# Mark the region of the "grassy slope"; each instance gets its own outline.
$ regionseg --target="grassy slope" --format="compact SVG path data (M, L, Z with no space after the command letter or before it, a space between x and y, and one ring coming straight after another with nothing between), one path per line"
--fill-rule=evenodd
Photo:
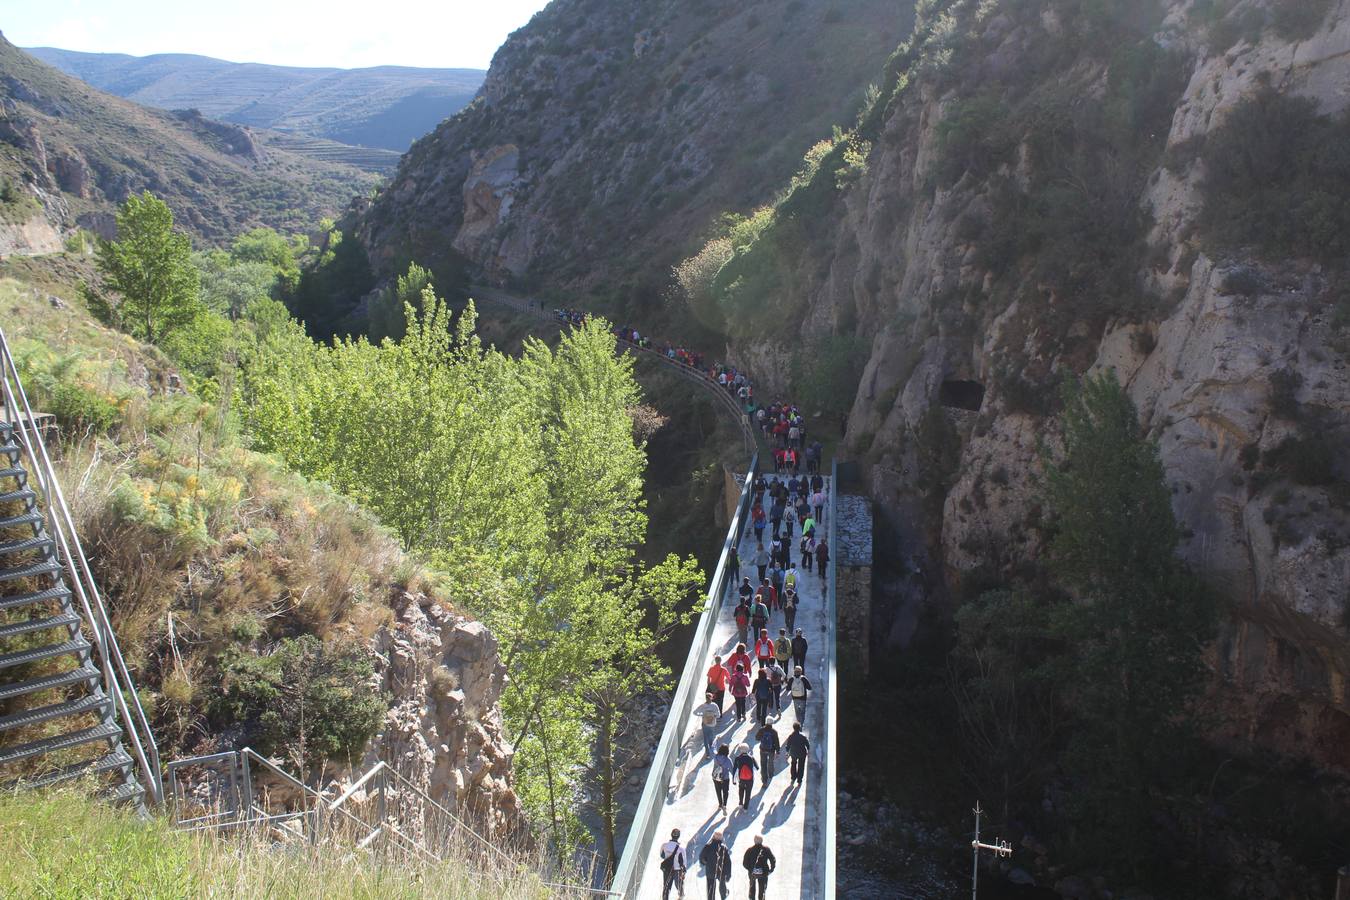
M555 896L524 868L516 873L485 873L478 861L459 857L435 865L404 858L382 859L325 845L277 844L262 834L226 839L174 831L159 815L143 821L130 812L95 803L73 792L36 796L29 794L0 796L0 839L7 849L0 857L0 893L8 897L75 898L176 898L202 896L229 898L382 898L452 898L456 900L519 900Z
M273 145L265 146L257 159L231 150L229 141L203 120L186 120L103 93L31 57L0 37L0 75L17 110L0 132L0 174L17 181L47 183L48 171L84 170L88 178L84 196L66 193L73 217L108 212L129 193L150 189L172 206L178 222L209 242L223 240L256 225L267 225L289 231L305 230L321 217L341 214L353 196L368 193L376 177L349 166L306 158ZM47 162L40 160L34 133L39 137ZM67 176L63 188L74 189L75 183Z
M20 274L38 285L0 277L0 315L35 405L64 417L58 466L122 644L150 706L165 757L211 746L217 732L204 717L216 654L231 646L262 648L283 637L314 633L330 641L362 641L390 618L388 599L392 591L426 579L372 516L326 486L293 474L273 458L244 448L227 408L172 388L172 367L159 351L97 324L83 309L67 279L81 265L54 257L27 261ZM70 401L57 393L60 385L71 385L80 400L115 407L114 425L104 434L91 433L74 419ZM47 295L61 296L64 307L52 306Z

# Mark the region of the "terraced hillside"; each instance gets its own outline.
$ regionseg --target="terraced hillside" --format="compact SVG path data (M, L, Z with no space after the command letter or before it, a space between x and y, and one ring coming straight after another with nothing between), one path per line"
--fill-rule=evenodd
M298 155L322 161L348 165L371 172L383 173L395 171L402 155L395 151L381 148L356 146L325 139L274 131L259 132L264 144Z
M366 147L404 152L413 141L468 104L476 94L486 73L476 69L436 69L390 66L356 69L308 68L232 62L188 54L158 54L139 58L123 54L89 53L42 47L28 49L35 57L98 88L145 105L168 109L197 109L207 116L238 124L272 129Z

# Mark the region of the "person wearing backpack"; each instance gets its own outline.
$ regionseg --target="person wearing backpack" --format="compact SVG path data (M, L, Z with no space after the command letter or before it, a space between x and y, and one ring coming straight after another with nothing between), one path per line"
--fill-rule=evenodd
M827 568L830 556L828 545L826 540L823 537L818 543L815 549L815 554L818 566L819 575L823 581L827 578Z
M799 600L794 587L790 586L785 588L783 603L783 608L786 626L788 630L793 630L795 623L795 619L797 612Z
M788 635L786 626L779 629L779 635L775 641L775 658L778 664L783 667L785 671L792 654L792 647L791 640Z
M748 849L743 858L743 866L749 874L750 888L749 900L756 900L756 886L758 886L758 900L767 900L767 880L776 867L776 860L772 852L763 844L763 835L756 835L754 839L754 845Z
M755 775L758 765L749 751L748 745L743 743L737 746L737 755L733 763L738 784L739 803L743 810L748 810L753 789Z
M783 745L783 749L787 752L790 762L790 776L792 784L800 786L803 782L806 763L809 754L810 744L803 732L803 724L799 721L793 723L793 732L786 740Z
M780 739L771 722L765 722L756 735L760 753L760 770L763 788L767 788L768 784L775 773L777 755L780 749Z
M720 885L720 900L727 900L729 889L728 885L732 871L731 853L723 841L723 833L715 830L709 843L705 844L699 855L699 861L705 868L705 873L708 880L708 900L716 900L715 891Z
M729 680L731 692L735 703L737 718L737 722L745 722L747 699L750 692L750 679L742 664L737 663L734 671L731 675Z
M757 533L757 544L755 553L752 560L757 569L759 580L762 582L765 576L770 557L761 539L761 535ZM761 532L763 527L757 526Z
M738 632L738 641L743 644L748 641L748 630L750 623L750 608L747 598L743 596L734 610L734 618ZM743 584L743 589L750 587L748 577Z
M767 718L769 704L772 700L773 688L765 668L761 665L752 690L756 702L755 713L756 722L762 725Z
M732 759L729 754L729 746L722 743L713 759L711 775L718 804L718 811L725 814L729 793L730 783L733 771Z
M772 641L769 637L767 628L759 628L759 637L756 639L754 647L754 654L759 666L761 669L768 665L768 661L774 656L775 649Z
M748 676L751 669L752 660L746 650L746 645L743 643L738 643L735 649L728 659L726 665L729 673L735 673L737 666L741 666Z
M787 688L793 704L794 716L797 722L805 724L806 702L812 689L811 683L805 676L801 667L797 667L792 677L788 679Z
M670 841L664 843L660 848L660 867L663 874L663 900L668 900L671 887L676 886L680 900L684 899L684 876L686 869L686 863L684 851L679 842L680 829L672 829Z
M751 610L750 623L756 636L767 626L770 614L762 589L756 596L754 604Z
M804 670L806 658L809 647L807 640L803 634L802 629L796 628L792 643L792 647L793 665L799 672Z
M782 704L782 693L786 678L786 672L775 656L767 669L769 680L773 688L773 702L775 714L781 714Z

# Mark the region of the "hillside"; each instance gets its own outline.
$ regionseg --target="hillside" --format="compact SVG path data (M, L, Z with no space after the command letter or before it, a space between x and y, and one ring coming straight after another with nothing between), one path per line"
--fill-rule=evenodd
M413 145L389 186L357 225L378 269L386 274L409 257L447 272L463 261L495 279L542 285L588 285L611 296L638 291L645 302L656 304L671 267L726 208L745 213L771 199L774 190L800 165L804 152L862 100L869 79L909 28L911 4L872 0L760 2L733 5L646 0L618 7L598 0L555 0L498 50L478 101Z
M196 109L209 117L246 126L276 130L353 145L404 152L413 141L468 104L480 88L485 72L475 69L386 66L359 69L311 68L232 62L191 54L158 54L142 57L111 53L90 53L38 46L26 50L36 58L99 89L147 106L165 109Z
M49 252L60 247L61 232L77 226L106 235L111 229L113 207L131 194L151 190L170 204L180 223L205 242L218 242L259 224L287 231L307 230L322 217L339 215L355 197L371 190L376 177L349 166L305 157L289 151L272 135L208 119L194 113L152 110L102 92L31 57L0 37L0 176L8 186L0 210L7 234L0 242L0 252Z

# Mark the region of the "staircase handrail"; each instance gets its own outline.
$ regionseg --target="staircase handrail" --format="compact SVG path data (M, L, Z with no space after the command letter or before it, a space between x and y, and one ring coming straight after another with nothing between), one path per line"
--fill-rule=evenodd
M686 730L685 724L691 716L696 698L702 696L704 664L708 659L726 591L730 550L738 544L749 510L758 459L755 453L750 462L736 511L731 520L677 688L635 812L611 886L612 890L627 898L636 898L648 859L648 852L659 823L661 810L672 774L678 761Z
M32 472L45 499L45 515L50 533L57 543L62 561L89 626L102 671L105 690L115 704L138 765L141 781L153 805L163 804L163 785L158 750L149 721L142 706L78 535L73 518L53 466L4 331L0 327L0 376L9 424L20 436L35 467Z

